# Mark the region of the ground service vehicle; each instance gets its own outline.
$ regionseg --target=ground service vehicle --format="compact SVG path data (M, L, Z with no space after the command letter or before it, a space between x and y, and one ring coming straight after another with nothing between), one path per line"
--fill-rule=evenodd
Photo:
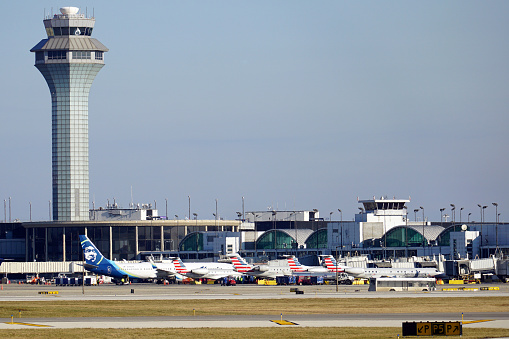
M436 282L435 278L395 278L381 277L379 278L370 278L370 283L368 291L432 291L436 290Z

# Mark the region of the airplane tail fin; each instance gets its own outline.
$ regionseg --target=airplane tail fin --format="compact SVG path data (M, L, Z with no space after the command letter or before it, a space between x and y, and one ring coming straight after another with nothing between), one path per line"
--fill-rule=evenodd
M107 265L108 261L90 240L86 235L79 235L80 242L82 247L85 261L85 268L92 267L98 268L102 264Z
M292 271L305 271L305 269L295 256L291 256L287 258L287 261Z
M173 262L176 272L180 274L184 274L188 272L188 271L185 265L179 257L175 257L177 258L173 258Z
M325 265L328 270L332 272L336 272L336 269L338 272L342 272L344 271L344 267L337 264L337 262L335 258L331 255L324 255L323 258Z
M240 254L234 253L236 254L229 254L228 257L231 261L237 271L241 273L246 272L252 269L252 266L248 264L246 260L239 255Z

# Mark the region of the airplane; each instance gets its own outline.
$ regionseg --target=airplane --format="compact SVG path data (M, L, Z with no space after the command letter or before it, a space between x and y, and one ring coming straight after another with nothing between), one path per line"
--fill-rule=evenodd
M237 253L233 253L231 254L227 254L227 258L230 260L234 267L237 272L244 273L252 269L253 267L252 265L248 264L246 260Z
M323 262L325 265L325 266L329 272L333 272L335 273L337 269L337 272L344 272L346 267L347 266L339 265L338 266L336 259L331 255L321 255Z
M79 235L80 242L83 250L85 261L84 268L91 272L101 275L109 276L121 281L126 282L130 279L134 278L143 279L160 279L167 278L171 276L176 276L177 272L173 266L173 270L170 269L170 266L166 266L164 270L160 267L156 267L153 263L147 262L130 263L126 262L114 261L105 258L92 242L86 235Z
M345 270L346 273L353 276L357 278L367 278L390 277L434 277L443 275L443 272L441 272L435 268L362 268L346 267Z
M322 275L330 272L331 271L328 267L318 266L312 266L302 265L294 255L289 255L291 256L287 256L287 259L290 267L296 272L303 272L302 276L305 272L309 273L317 273L313 275ZM333 257L331 256L324 256L327 257ZM338 270L339 272L339 268L338 266Z
M215 280L227 277L234 276L241 276L242 274L235 269L235 266L229 263L211 262L188 262L184 263L179 257L173 258L167 261L171 261L175 268L176 272L187 277L195 279L210 279ZM155 263L156 267L158 266L158 263Z
M245 274L259 278L269 278L274 279L279 276L292 276L295 271L302 270L297 267L297 263L293 263L294 268L292 269L287 259L288 265L272 265L268 264L254 265L250 265L241 257L237 254L232 254L228 256L237 270Z

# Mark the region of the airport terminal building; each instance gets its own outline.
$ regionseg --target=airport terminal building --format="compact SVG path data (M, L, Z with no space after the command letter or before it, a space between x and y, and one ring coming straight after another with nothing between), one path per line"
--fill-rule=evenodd
M385 259L417 256L430 258L441 255L448 259L471 258L484 258L497 253L509 254L509 235L507 223L479 222L456 223L452 222L431 222L427 220L409 220L406 205L409 200L385 199L359 200L363 207L353 221L323 220L317 210L305 211L269 211L247 212L237 220L168 219L158 216L157 210L148 205L126 209L121 209L114 205L89 212L99 220L0 223L0 257L10 258L20 261L81 261L81 248L77 235L86 234L107 257L119 260L144 259L146 255L165 256L178 255L184 259L205 260L217 260L220 255L237 252L254 260L261 258L274 259L285 254L295 254L299 256L326 254L345 256L365 255L374 259Z

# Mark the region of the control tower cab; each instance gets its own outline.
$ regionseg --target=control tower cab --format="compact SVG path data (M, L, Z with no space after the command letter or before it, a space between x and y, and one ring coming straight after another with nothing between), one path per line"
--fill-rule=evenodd
M400 225L405 223L407 215L406 203L410 202L410 200L391 199L383 198L378 199L373 198L372 200L359 200L359 203L363 204L363 208L358 208L362 211L355 216L355 222L381 222L385 225Z

